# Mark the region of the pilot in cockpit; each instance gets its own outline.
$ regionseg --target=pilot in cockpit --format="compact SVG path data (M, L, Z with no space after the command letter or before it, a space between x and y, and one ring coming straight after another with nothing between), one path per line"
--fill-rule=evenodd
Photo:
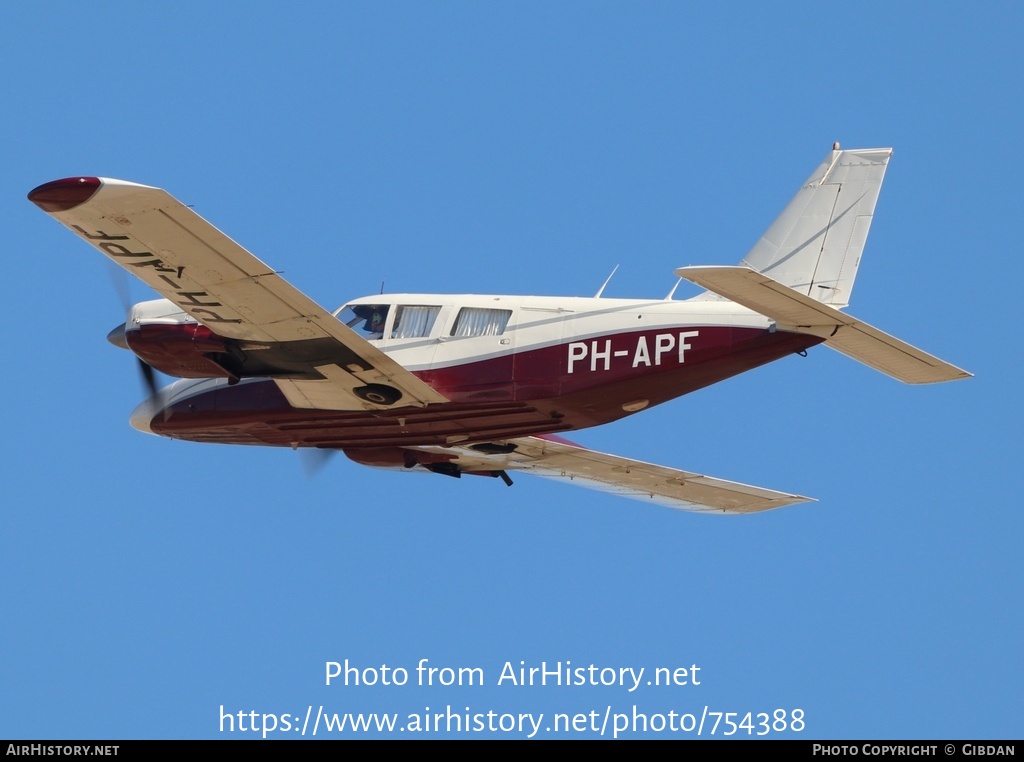
M339 310L337 316L347 326L367 340L378 340L383 338L390 307L389 305L349 305Z
M382 339L384 333L387 311L387 307L374 307L370 316L367 320L364 328L368 333L366 338L370 340Z

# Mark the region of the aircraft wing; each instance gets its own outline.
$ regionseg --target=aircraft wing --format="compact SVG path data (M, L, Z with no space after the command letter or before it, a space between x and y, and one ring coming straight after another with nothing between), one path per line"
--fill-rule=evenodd
M371 384L391 387L401 393L399 404L419 406L448 400L338 320L333 315L300 292L269 267L164 190L114 179L82 177L59 180L40 186L29 193L30 200L93 246L220 336L255 351L272 351L288 359L289 377L274 379L294 407L322 409L374 409L389 406L387 402L374 403L354 392Z
M512 452L488 454L469 448L436 448L437 452L457 453L457 458L451 462L464 472L493 473L498 471L515 470L672 508L704 513L747 514L804 502L814 502L813 498L784 493L590 450L561 439L546 436L510 439L503 443Z

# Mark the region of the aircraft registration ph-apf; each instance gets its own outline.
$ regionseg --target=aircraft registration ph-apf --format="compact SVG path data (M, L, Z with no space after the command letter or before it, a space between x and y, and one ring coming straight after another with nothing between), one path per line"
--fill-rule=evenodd
M560 433L607 423L821 343L902 381L933 384L971 375L842 312L849 300L891 149L840 150L838 143L738 266L681 267L674 272L708 290L688 300L662 300L482 295L384 294L357 299L331 313L162 189L114 179L77 176L40 185L27 198L165 297L135 305L110 340L138 355L150 380L153 368L182 379L154 393L131 416L131 424L141 431L189 441L341 450L357 463L380 467L496 477L511 485L508 470L519 470L681 509L714 513L751 513L811 499L588 450L559 437Z

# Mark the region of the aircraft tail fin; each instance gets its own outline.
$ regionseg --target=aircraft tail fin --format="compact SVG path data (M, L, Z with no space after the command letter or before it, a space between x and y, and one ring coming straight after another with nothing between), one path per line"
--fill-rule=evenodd
M752 269L740 267L684 267L676 270L675 274L776 321L778 329L822 337L826 345L905 383L917 384L932 383L968 378L971 374L883 332L878 329Z
M841 150L837 144L740 263L818 302L840 308L848 305L886 167L892 153L892 148Z

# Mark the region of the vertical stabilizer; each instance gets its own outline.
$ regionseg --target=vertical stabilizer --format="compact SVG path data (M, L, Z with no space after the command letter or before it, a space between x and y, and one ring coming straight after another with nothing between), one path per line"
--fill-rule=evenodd
M848 150L839 150L838 143L742 261L744 265L817 301L838 308L848 305L886 167L892 152L892 148Z

